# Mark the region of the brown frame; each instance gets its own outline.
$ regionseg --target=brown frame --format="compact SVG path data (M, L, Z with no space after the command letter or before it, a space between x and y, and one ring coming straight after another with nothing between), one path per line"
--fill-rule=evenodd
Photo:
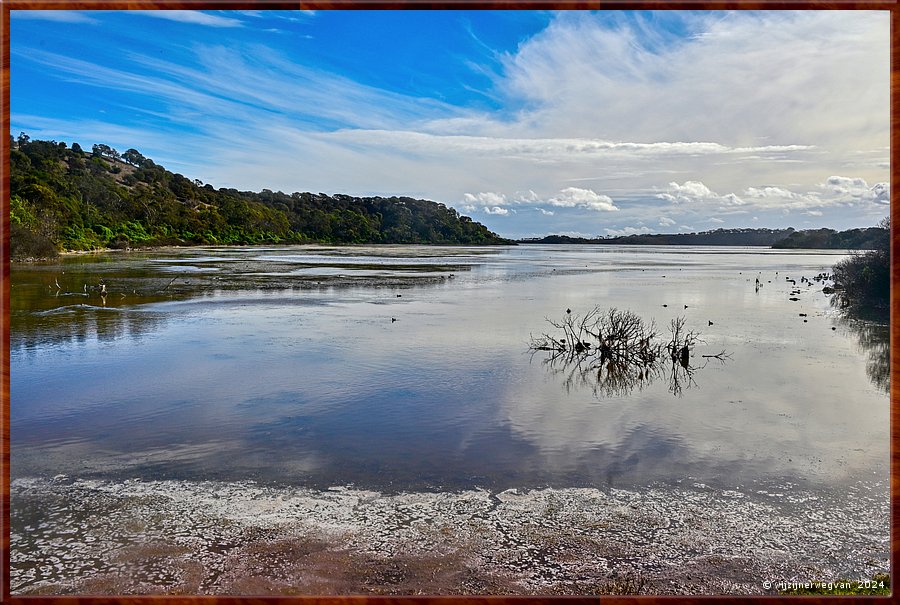
M567 9L571 10L612 9L656 9L731 10L744 9L885 10L891 12L891 73L890 77L891 131L891 184L894 191L899 191L898 168L900 164L900 0L678 0L670 2L655 0L318 0L288 3L282 0L0 0L0 120L4 133L0 139L0 302L0 466L0 602L22 605L147 605L151 604L182 605L253 603L263 605L292 602L314 605L516 605L524 602L530 605L560 604L585 605L597 603L597 597L502 597L498 596L432 597L389 597L367 596L310 597L123 596L76 596L68 597L10 596L9 566L10 554L9 508L10 504L9 363L10 298L9 231L9 179L10 77L9 44L10 10L241 9ZM900 501L900 408L899 358L891 356L890 429L891 569L896 571L900 549L900 513L895 505ZM739 605L778 600L785 597L710 596L697 597L615 596L602 598L606 603L621 604L678 602L688 605L723 601ZM900 298L893 286L900 281L900 268L895 261L900 255L900 238L891 238L891 283L890 348L900 344ZM891 597L843 597L840 602L848 604L893 602ZM890 214L893 225L900 225L900 204L891 204ZM830 602L836 597L799 597L811 604ZM892 577L892 588L898 584Z

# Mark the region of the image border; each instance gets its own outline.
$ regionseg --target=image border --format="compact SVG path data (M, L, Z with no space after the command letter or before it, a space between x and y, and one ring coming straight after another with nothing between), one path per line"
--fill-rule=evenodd
M652 0L615 0L602 2L522 0L495 1L455 0L347 0L284 2L278 0L234 1L167 0L150 2L101 0L0 0L0 77L2 82L1 117L5 133L0 139L0 256L3 265L0 275L0 413L0 540L0 602L20 604L151 604L283 603L292 602L327 605L401 602L422 604L461 605L467 604L514 605L522 602L582 604L597 603L598 597L515 596L415 596L385 597L364 595L344 596L176 596L10 596L10 282L9 239L10 157L9 140L10 118L10 12L16 10L153 10L302 9L306 10L351 9L407 10L412 9L466 9L595 10L599 9L672 10L875 10L890 12L891 71L890 76L890 182L893 191L899 191L897 175L900 158L900 4L897 0L874 0L862 2L850 0L736 0L721 2L682 0L675 2ZM900 470L900 409L897 398L900 387L896 379L900 360L893 356L890 363L890 570L895 569L900 543L900 518L896 506L900 492L898 477ZM618 596L600 597L607 603L663 602L667 603L712 602L747 603L792 597L744 596ZM894 287L900 277L900 272L895 261L900 253L900 238L891 238L891 278L890 349L900 342L900 297ZM890 597L858 597L845 597L845 603L886 602ZM890 218L894 225L900 224L898 205L890 203ZM805 596L804 603L822 603L834 597Z

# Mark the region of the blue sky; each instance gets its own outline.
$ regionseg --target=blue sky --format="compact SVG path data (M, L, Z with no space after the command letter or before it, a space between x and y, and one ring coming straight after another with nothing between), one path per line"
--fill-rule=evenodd
M406 195L440 201L512 238L561 233L585 236L708 230L720 227L852 227L873 225L889 212L889 13L883 11L542 12L538 11L11 11L11 131L37 138L137 149L167 168L218 187L374 195Z

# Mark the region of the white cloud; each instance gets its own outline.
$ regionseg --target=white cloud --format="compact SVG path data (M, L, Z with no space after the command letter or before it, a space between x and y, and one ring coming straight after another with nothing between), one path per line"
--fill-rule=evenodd
M547 203L554 206L571 208L576 207L599 211L617 211L618 209L609 196L598 194L592 190L572 187L568 187L560 191L556 196L549 199Z
M714 197L712 191L701 182L695 181L686 181L682 186L675 182L669 182L668 193L658 194L657 197L663 199L676 203L697 201Z
M540 200L539 196L532 190L530 190L523 192L516 192L515 197L516 201L523 203L531 203L536 202Z
M818 210L809 210L804 213L804 214L818 217L823 216L823 212Z
M729 205L740 205L744 203L742 199L732 193L724 195L720 195L712 191L703 183L699 181L685 181L682 185L675 182L670 182L665 193L656 194L656 197L677 204L686 203L691 204L701 202L711 202Z
M494 208L484 207L483 210L486 214L504 216L508 215L510 211L506 208L504 208L497 206L492 207Z
M712 217L708 219L707 220L708 223L723 224L725 223L725 221L721 219L714 217Z
M675 221L670 218L664 216L659 218L659 225L665 227L667 227L676 224L676 221Z
M595 237L595 235L584 232L579 231L567 230L554 230L553 232L554 234L566 236L576 238L583 238L590 239Z
M501 206L507 204L506 196L500 193L488 192L481 192L476 194L466 193L463 195L465 202L471 204L475 203L482 204L492 204L496 206Z
M757 206L764 207L774 207L784 205L788 205L794 208L816 207L825 204L818 192L798 193L794 192L782 187L774 186L762 186L760 187L749 187L742 193L745 197Z
M541 214L545 215L546 216L553 216L555 213L552 211L547 210L543 208L537 208L537 210L541 212Z
M130 12L133 14L139 14L150 17L191 24L228 28L235 27L243 27L243 22L237 19L214 15L199 11L183 10L136 10Z
M765 198L788 199L797 197L797 194L781 187L769 186L764 186L762 187L748 187L744 192L745 196L758 199Z
M590 137L600 133L606 138L637 140L706 140L734 146L751 146L762 139L771 144L824 145L846 150L866 149L887 143L889 135L889 13L874 11L827 13L819 11L735 11L682 14L680 26L694 33L693 39L655 46L649 31L664 36L649 17L635 25L613 24L582 12L560 13L547 29L521 44L517 52L504 57L506 77L497 83L512 97L526 99L529 109L523 119L547 132L578 132ZM791 68L786 70L783 57L791 56Z
M650 233L651 231L647 226L635 227L629 226L621 229L612 229L608 228L604 230L607 235L614 236L625 236L630 235Z
M889 204L890 200L889 182L877 183L870 187L864 179L857 177L853 178L838 176L831 176L820 186L843 202L858 201L866 201Z

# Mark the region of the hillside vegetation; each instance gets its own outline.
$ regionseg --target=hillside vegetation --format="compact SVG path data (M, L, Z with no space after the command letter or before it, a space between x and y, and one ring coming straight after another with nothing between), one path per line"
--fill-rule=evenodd
M107 145L97 144L87 153L76 143L71 146L53 141L32 140L24 134L11 141L10 193L11 255L14 259L51 257L58 250L82 250L170 245L227 244L352 243L483 244L509 243L482 225L438 202L402 197L391 198L262 191L257 193L214 187L169 171L132 148L121 154Z

